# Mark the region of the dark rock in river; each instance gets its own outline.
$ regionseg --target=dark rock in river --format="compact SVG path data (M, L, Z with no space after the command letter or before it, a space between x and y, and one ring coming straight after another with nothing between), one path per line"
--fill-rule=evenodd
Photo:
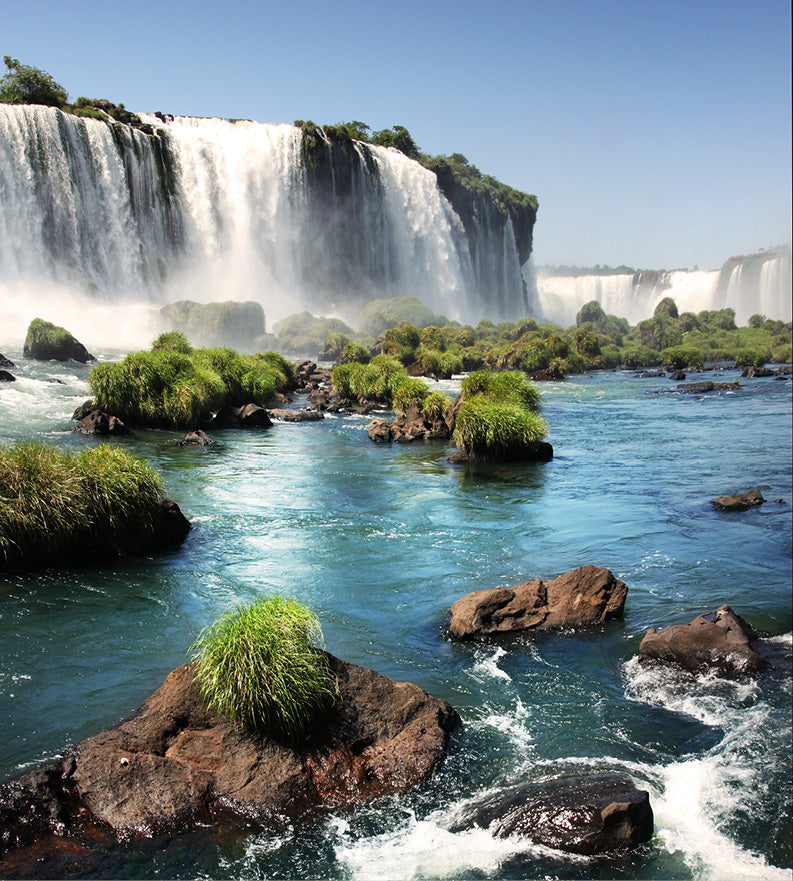
M189 432L182 441L178 441L178 446L208 446L214 444L214 442L202 429Z
M751 378L755 377L760 378L775 376L775 371L768 368L751 365L742 370L741 377Z
M678 392L694 394L702 394L717 391L722 391L735 390L741 388L738 380L726 383L715 383L709 380L699 382L687 383L679 385L672 389L665 389L660 391L671 392Z
M763 647L759 644L760 635L727 605L723 605L716 612L701 615L688 624L672 626L658 630L651 628L642 640L639 649L639 661L673 664L694 673L705 672L712 669L731 674L755 673L765 668L769 662L757 651Z
M118 553L127 554L145 555L177 547L183 543L190 529L190 524L174 501L167 499L161 499L157 518L153 529L145 529L139 526L122 528L108 541Z
M296 746L235 729L231 724L206 710L194 684L191 664L175 669L133 719L80 743L70 756L0 785L0 850L24 846L44 834L69 836L90 825L97 834L109 828L118 836L178 831L230 810L253 820L308 820L324 807L361 804L388 793L403 791L428 777L440 762L459 718L451 706L410 683L401 683L328 655L331 668L337 678L340 696L314 737Z
M129 433L127 426L118 418L108 414L98 409L92 409L85 415L80 418L77 427L79 431L85 434L94 436L117 435L125 435ZM80 412L79 408L76 412Z
M760 490L756 489L746 493L714 498L711 502L713 506L722 511L744 511L763 504L765 500Z
M473 816L464 820L454 831L473 825L489 829L494 836L503 838L513 835L525 837L535 843L570 852L591 855L618 850L626 850L651 839L653 831L653 814L647 792L638 788L628 777L612 774L566 776L521 786L492 796L472 808Z
M441 417L431 419L422 413L421 406L417 399L413 399L407 410L401 414L392 422L379 418L373 419L367 430L370 439L376 443L387 443L392 441L399 443L410 443L420 440L448 440L452 435L445 419Z
M227 406L218 411L211 423L211 427L219 429L235 427L251 427L268 428L273 425L266 409L254 403L250 403L239 407Z
M324 419L324 414L318 410L302 409L292 409L278 408L274 409L270 408L267 411L271 419L280 421L291 422L295 422L318 421Z
M16 366L13 362L1 353L0 354L0 367L5 368L15 368Z
M670 379L676 381L682 381L686 379L686 373L682 370L674 370L670 375Z
M16 381L16 377L6 370L0 368L0 382L12 382Z
M793 374L793 365L782 365L777 367L775 371L775 376L789 376Z
M586 565L566 573L546 583L538 579L519 584L512 588L497 588L473 592L456 601L451 608L450 635L462 639L483 638L533 631L540 631L600 624L622 616L627 592L625 583L617 579L609 569Z

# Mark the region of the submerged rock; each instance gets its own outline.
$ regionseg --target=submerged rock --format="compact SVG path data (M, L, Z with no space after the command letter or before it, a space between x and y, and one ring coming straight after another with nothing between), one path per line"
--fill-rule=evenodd
M755 673L768 667L768 661L761 654L760 635L727 605L722 605L716 612L700 615L688 624L672 626L658 630L651 628L642 640L639 649L639 661L674 664L693 673L699 673L712 669L731 674Z
M410 683L393 681L374 672L327 655L341 695L313 737L295 746L239 730L206 709L194 683L190 663L174 670L133 719L80 743L68 758L48 764L0 786L0 850L18 848L46 834L68 837L90 825L96 835L109 829L117 835L171 833L214 818L216 814L230 811L259 821L307 820L324 807L361 804L387 793L403 791L431 775L444 755L450 734L460 720L451 706Z
M201 428L186 434L185 438L178 442L178 446L208 446L214 444L214 442Z
M739 389L740 385L739 381L723 383L715 383L712 381L709 380L705 381L683 383L673 388L660 390L661 393L679 393L702 394L717 391L726 391Z
M651 839L653 831L653 815L648 792L637 788L630 778L614 774L565 776L521 786L496 794L473 806L458 828L473 825L488 829L495 837L522 836L535 843L570 852L591 855L617 850L626 850Z
M473 592L456 601L451 608L450 635L462 639L482 638L515 634L528 631L540 631L599 624L622 616L627 592L625 583L617 579L609 569L586 565L566 573L546 583L538 579L507 588L502 587Z
M714 498L710 501L718 510L727 511L744 511L763 504L765 500L760 490L756 489L746 493Z
M318 410L304 409L271 408L267 410L269 417L273 420L288 422L297 422L318 421L324 419L324 414Z

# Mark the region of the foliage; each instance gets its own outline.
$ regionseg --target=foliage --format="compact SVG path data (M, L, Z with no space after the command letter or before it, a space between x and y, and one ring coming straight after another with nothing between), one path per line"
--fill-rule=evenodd
M390 407L397 387L409 378L402 364L396 359L384 354L380 354L374 357L368 365L354 362L335 366L332 371L332 383L342 397L350 398L355 400L381 403Z
M66 350L74 341L74 337L64 328L39 318L34 318L29 324L24 345L24 351L55 351Z
M226 718L236 727L267 734L280 740L299 742L310 735L312 727L337 697L338 688L326 657L317 647L322 639L318 619L309 609L292 598L285 598L277 594L226 613L201 633L191 648L195 679L208 706Z
M356 342L348 342L345 346L342 352L338 357L337 362L341 364L352 362L357 362L365 364L370 362L372 356L368 349Z
M343 334L349 339L360 337L349 325L337 318L316 317L307 311L289 315L273 326L277 336L279 350L286 353L306 357L318 357L323 351L328 337L335 334Z
M764 352L753 349L742 348L738 351L735 358L737 367L748 367L746 366L762 367L769 360Z
M224 346L229 345L250 350L254 347L254 339L265 332L265 317L262 305L254 301L232 301L212 302L203 304L188 300L183 300L161 307L160 314L162 323L170 330L180 331L195 344L201 346Z
M119 529L129 525L151 531L159 512L161 485L159 477L146 463L129 455L117 447L104 444L73 454L34 441L0 449L0 566L28 558L36 561L82 550L85 554L95 550Z
M374 132L370 139L372 143L377 145L395 148L411 159L418 160L421 155L420 150L405 126L395 125L390 129L385 129Z
M405 412L410 406L413 400L417 400L420 404L425 400L429 393L427 386L421 379L412 377L407 377L395 387L392 398L392 405L394 410Z
M3 59L7 71L0 79L0 103L23 104L38 104L62 108L68 102L68 95L64 87L54 81L51 75L37 68L22 64L20 61L5 55Z
M678 308L674 300L670 297L664 297L656 306L654 312L654 317L658 317L665 316L676 320L679 316Z
M697 348L689 346L678 346L665 349L660 352L660 363L668 366L674 370L682 370L688 367L693 367L702 368L704 360L702 354Z
M370 301L364 309L362 323L362 330L373 337L378 337L388 329L403 321L412 324L418 328L422 328L432 325L442 325L447 323L445 318L436 315L416 298L412 296L407 295L402 297L383 299L377 299Z
M96 406L132 424L155 427L175 428L194 428L202 417L225 406L253 402L263 405L269 403L277 392L288 390L294 383L294 368L282 355L272 352L254 355L241 355L229 348L179 350L163 347L129 354L121 362L98 364L88 378ZM163 340L159 337L155 346Z
M422 405L422 413L430 420L434 420L444 418L451 408L453 401L446 395L440 392L430 392L424 399Z
M641 344L621 349L621 357L620 362L623 367L636 370L648 367L654 367L661 364L661 356L657 351Z
M530 379L521 371L508 371L500 373L478 371L463 379L462 386L463 403L456 416L453 439L456 445L471 457L486 459L513 459L525 457L533 445L547 434L547 426L538 414L539 394Z
M598 329L605 329L607 318L606 314L598 301L594 300L583 305L576 317L576 325L579 327L585 324L589 324L593 325Z
M415 360L417 348L422 334L416 326L406 321L401 321L398 325L390 328L386 331L382 341L382 351L386 354L399 360L405 365Z
M170 331L160 334L154 341L152 347L152 351L159 351L166 350L188 355L192 353L193 349L188 340L185 334L179 331Z

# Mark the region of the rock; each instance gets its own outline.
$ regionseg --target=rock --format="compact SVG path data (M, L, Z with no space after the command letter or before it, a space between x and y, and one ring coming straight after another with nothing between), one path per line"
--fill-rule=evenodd
M65 361L72 360L82 363L97 360L94 356L87 352L86 348L65 329L37 318L29 325L23 350L24 357L38 360L52 360Z
M705 672L712 669L731 674L755 673L768 667L768 661L758 652L760 635L727 605L722 605L716 612L700 615L688 624L672 626L658 630L651 628L640 643L639 652L640 661L674 664L694 673Z
M201 428L188 433L185 438L178 442L178 446L208 446L214 444L214 442Z
M373 671L327 656L341 695L312 738L295 746L241 730L206 710L193 681L192 665L186 664L174 670L131 720L80 743L67 759L47 765L0 786L1 844L8 850L34 840L43 833L69 835L88 821L100 830L104 824L117 835L174 833L230 810L248 819L280 821L313 818L325 808L361 804L388 793L401 792L430 776L443 758L450 734L460 721L452 707L410 683L392 681Z
M80 418L78 424L77 429L84 434L96 436L115 435L126 435L130 432L125 424L118 418L108 414L98 409L92 409L85 415Z
M420 404L417 399L413 399L407 410L401 414L392 422L380 418L372 420L367 430L370 439L377 443L395 442L400 443L410 443L420 440L448 440L451 434L445 418L430 419L422 413Z
M557 381L564 380L564 375L559 371L553 371L545 369L532 372L530 376L533 381Z
M688 383L680 385L673 389L667 389L661 391L667 391L697 394L702 394L717 391L735 390L741 387L737 380L733 382L723 383L715 383L709 380L698 382Z
M789 376L793 374L793 365L782 365L776 368L775 375L780 376ZM9 366L8 364L4 366Z
M714 498L711 502L713 506L722 511L744 511L763 504L765 501L759 489L754 489L746 493Z
M9 359L0 352L0 367L5 368L15 368L16 366L14 362Z
M670 379L676 381L682 381L686 379L686 373L682 370L674 370L670 375Z
M600 624L622 616L627 590L625 583L617 579L610 570L601 567L585 566L566 573L546 583L538 579L507 588L502 587L473 592L456 601L451 608L450 635L462 639L482 638L515 634L530 631L540 631Z
M759 367L752 365L750 365L743 370L741 374L742 377L752 378L755 377L760 378L775 376L775 371L765 367Z
M73 412L72 418L78 422L97 408L95 407L92 399L88 399Z
M569 852L588 855L626 850L651 839L653 832L653 815L648 792L637 788L630 778L614 774L565 776L521 786L488 797L485 801L473 806L473 818L463 818L463 823L489 829L495 837L522 836L537 844Z
M12 374L6 370L0 368L0 382L12 382L16 381L16 377Z
M227 406L218 411L210 424L214 428L221 429L235 427L253 427L268 428L273 425L266 409L256 404L250 403L239 407Z
M393 424L388 420L381 418L373 418L369 424L367 431L369 438L375 443L391 443L393 439Z
M658 371L643 371L635 373L634 376L638 378L661 378L666 376L666 373L663 369Z
M277 408L267 410L269 417L274 420L289 422L295 422L318 421L324 419L324 414L318 410L302 409L291 409Z
M161 498L158 518L152 531L138 526L123 528L108 540L111 546L117 553L125 554L145 555L177 547L183 543L190 529L190 524L174 501Z

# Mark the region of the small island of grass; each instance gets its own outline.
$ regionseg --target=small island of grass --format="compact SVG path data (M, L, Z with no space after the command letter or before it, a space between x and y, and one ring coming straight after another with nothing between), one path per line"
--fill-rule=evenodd
M190 526L173 503L163 498L160 478L148 464L113 446L99 445L76 454L40 443L28 442L0 450L0 569L62 561L84 561L125 552L148 551L159 546L180 543Z

